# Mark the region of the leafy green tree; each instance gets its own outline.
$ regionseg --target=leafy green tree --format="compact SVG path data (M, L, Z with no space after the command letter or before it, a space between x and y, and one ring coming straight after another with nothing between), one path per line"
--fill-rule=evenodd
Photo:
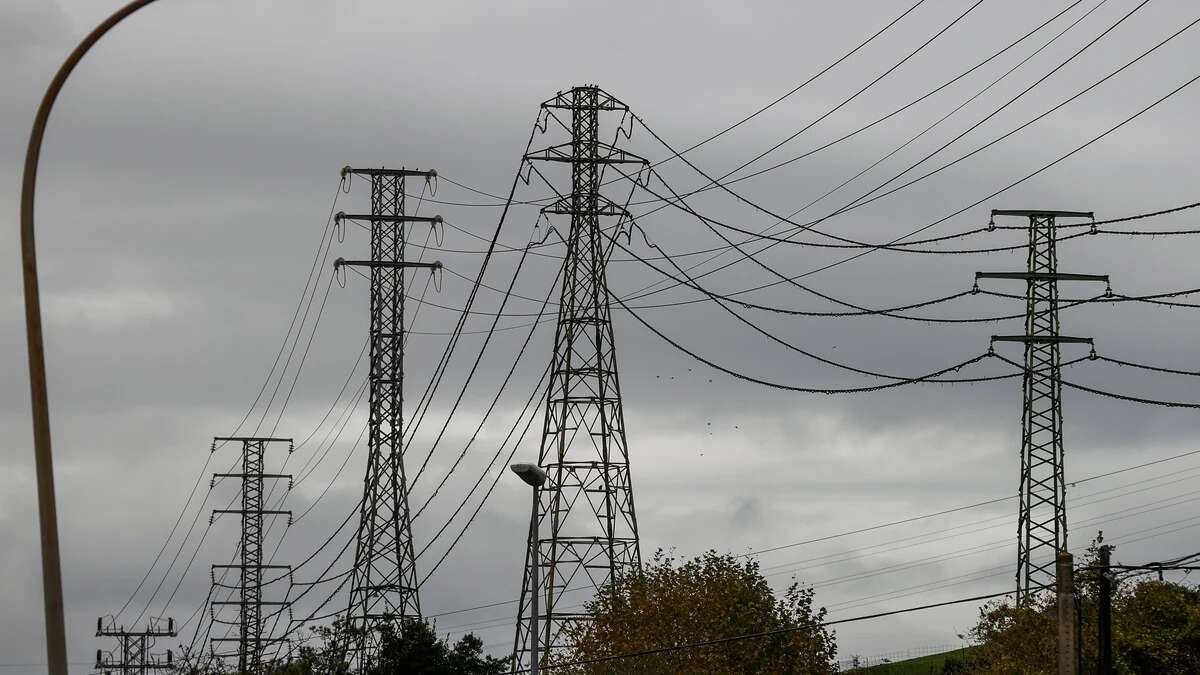
M1135 580L1114 583L1112 602L1112 620L1114 668L1117 675L1193 675L1200 672L1200 590L1179 583ZM970 651L964 672L974 675L1054 675L1057 661L1055 600L1052 595L1046 594L1028 605L1017 606L1005 600L984 607L970 637L979 645ZM1095 563L1097 543L1094 543L1077 578L1077 590L1082 611L1081 632L1082 672L1095 672L1097 665L1097 573L1089 568Z
M447 639L439 639L433 626L422 620L407 619L402 622L384 623L377 627L379 648L378 659L366 669L354 670L338 655L338 647L354 628L339 620L330 626L319 626L312 629L309 637L290 661L269 665L264 675L499 675L507 671L508 660L484 655L482 641L470 633L452 645ZM214 675L237 672L219 663L188 661L189 665L179 670L188 675Z
M681 562L659 550L640 572L617 580L586 605L594 620L570 625L565 630L574 649L568 654L554 655L552 662L563 663L783 629L795 629L775 635L700 648L689 648L638 657L567 667L553 671L582 675L638 673L642 675L693 673L711 675L736 675L760 673L818 675L836 672L834 634L821 625L827 611L813 606L813 591L794 583L777 599L755 561L710 551L694 559Z

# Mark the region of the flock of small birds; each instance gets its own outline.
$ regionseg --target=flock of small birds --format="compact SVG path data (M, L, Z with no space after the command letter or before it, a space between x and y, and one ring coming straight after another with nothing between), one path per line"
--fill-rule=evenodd
M706 430L709 437L713 436L712 425L712 421L710 420L706 422ZM677 379L675 375L666 376L669 381L673 381ZM656 374L654 379L662 379L664 376L660 374ZM736 424L732 426L734 430L740 430L740 426ZM699 456L704 456L704 449L699 449ZM707 383L713 383L713 378L707 378ZM687 368L687 372L692 373L694 368Z

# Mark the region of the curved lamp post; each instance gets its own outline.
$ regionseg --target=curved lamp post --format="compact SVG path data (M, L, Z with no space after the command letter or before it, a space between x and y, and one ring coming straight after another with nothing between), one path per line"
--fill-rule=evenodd
M547 474L537 465L525 463L511 464L510 469L528 485L533 488L533 499L530 526L530 549L531 605L529 637L532 644L529 675L539 675L539 626L538 621L539 587L538 535L537 522L539 491L547 480Z
M86 36L61 65L43 96L35 117L27 149L23 173L20 209L20 229L26 326L40 532L45 623L49 675L68 675L67 666L63 600L44 349L34 232L34 203L37 173L43 137L50 113L65 82L82 58L97 41L128 16L157 0L133 0L113 14Z

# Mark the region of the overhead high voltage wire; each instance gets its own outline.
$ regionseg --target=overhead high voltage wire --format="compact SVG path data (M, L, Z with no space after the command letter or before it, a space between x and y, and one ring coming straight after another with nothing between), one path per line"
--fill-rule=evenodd
M746 166L745 164L715 179L711 179L704 187L687 192L688 196L744 181L783 167L810 156L848 139L879 124L929 98L999 57L1052 23L1078 5L1078 0L1064 8L1028 32L965 71L897 109L841 137L796 156L746 175L731 179L730 176ZM1016 65L924 130L856 175L801 208L797 213L815 204L884 161L966 106L1035 56L1108 1L1102 0ZM839 237L814 229L813 231L824 236L844 241ZM648 204L660 201L656 199L638 203Z
M906 310L934 305L977 293L1012 299L1025 300L1024 296L973 288L937 298L886 308L869 308L843 301L805 286L807 291L831 302L849 307L862 307L853 311L823 311L787 309L744 301L727 294L715 294L722 298L748 308L799 316L824 317L841 317L887 315ZM1155 297L1168 297L1200 292L1200 288L1152 295L1130 296L1116 294L1063 300L1068 303L1064 308L1095 301L1100 302L1139 301L1152 302ZM936 323L972 323L997 321L1022 317L1023 313L980 318L894 317ZM689 253L670 254L648 257L639 255L626 246L618 246L630 256L627 261L645 264L650 261L676 259ZM650 304L630 305L636 309L654 309L681 306L709 301L705 298ZM1147 214L1140 214L1096 223L1114 222L1147 217L1198 207L1199 203ZM1200 234L1200 230L1166 232L1116 231L1097 229L1097 234ZM663 276L675 281L677 285L695 287L656 266L648 265ZM966 251L962 253L988 252L1026 248L1026 244L1007 247ZM515 318L526 318L536 316L533 312L506 312L504 316ZM1090 231L1059 237L1056 242L1092 234ZM427 302L431 306L458 313L463 309ZM529 322L495 329L501 331L529 327ZM480 316L495 316L495 312L472 310L472 314ZM646 246L662 252L662 247L646 238ZM499 293L505 291L482 283L483 288ZM447 273L465 280L470 278L447 269ZM1193 307L1197 305L1174 303L1159 303L1175 306ZM514 297L536 302L541 301L513 293ZM464 334L489 332L488 331L463 331ZM720 250L732 250L733 246L724 246ZM638 225L637 230L644 233L644 227ZM744 289L733 294L749 292ZM561 261L562 256L551 256ZM978 230L985 231L991 228L985 227Z
M501 230L509 209L512 204L520 174L519 170L514 178L507 204L500 217L488 250L484 257L476 283L472 289L449 342L419 403L416 422L406 430L407 441L406 448L410 446L420 424L432 403L432 398L447 368L457 342L486 271L492 254L495 249ZM537 129L536 124L531 133L525 152L527 153Z
M785 222L803 230L813 230L814 225L894 193L960 162L1014 134L1071 102L1130 67L1186 30L1200 20L1194 21L1126 64L1060 103L1005 134L937 169L885 193L869 197L876 192L931 158L1007 108L1034 88L1045 81L1107 35L1150 1L1144 0L1140 4L1092 40L1031 85L964 131L887 181L831 213L815 221L801 224L792 221L790 216L782 216L735 192L719 179L712 177L685 157L684 162L703 177L741 202L781 222ZM888 249L892 244L875 245L845 239L827 233L816 231L832 238L869 249ZM673 152L672 147L660 136L646 125L642 119L636 119L667 150ZM754 232L713 221L722 226L746 235L757 236ZM673 194L676 199L672 200L650 191L668 205L682 200L678 194ZM788 239L776 239L776 241L803 245L808 242L798 242ZM907 252L917 252L907 249L897 249Z
M1103 390L1070 382L1060 378L1059 380L1062 386L1109 398L1125 401L1160 407L1200 409L1200 403L1169 401L1137 397ZM996 357L1002 361L1011 365L1022 366L1011 360L997 354ZM1175 371L1179 374L1190 375L1197 375L1197 373L1182 371Z
M679 273L687 277L687 283L704 293L730 315L756 332L790 350L809 358L834 367L877 378L895 380L899 385L920 381L937 382L941 383L979 381L974 379L935 379L936 376L924 376L917 378L898 376L870 371L831 360L808 351L782 339L753 322L748 320L727 306L724 301L696 284L682 267L667 258ZM745 377L707 361L704 362L736 377ZM541 172L535 170L539 177L554 191L554 186ZM630 253L625 247L621 247L617 237L612 237L609 247L617 246ZM661 337L667 338L635 314L636 318ZM857 391L874 391L873 387L865 389L857 388L840 392L847 393ZM951 368L950 370L957 370L972 361ZM617 298L618 302L628 311L633 312ZM701 358L684 349L684 351L695 358ZM631 227L637 226L635 220L631 222ZM833 393L835 390L825 390L825 393ZM676 342L671 344L681 349ZM1014 377L1018 374L1002 377ZM817 391L809 389L802 389L806 391ZM801 289L808 289L797 284ZM940 371L940 375L948 371ZM560 194L559 198L566 198ZM855 309L864 309L856 306Z
M497 473L488 489L470 517L460 530L458 534L438 560L423 577L419 585L424 585L446 559L465 534L494 490L500 478L504 474L502 470ZM529 417L524 428L514 444L505 463L506 464L510 461L531 427L534 419L537 417L536 410ZM446 525L439 531L439 535L448 526L450 521L447 521ZM539 393L540 387L534 391L534 398ZM476 486L472 488L472 492L478 485L478 481ZM547 377L550 371L547 367ZM422 551L427 550L428 544Z
M984 0L978 0L964 11L897 62L841 102L774 145L726 173L719 178L713 178L702 172L703 176L713 185L722 185L720 181L756 162L784 145L833 114L873 87L922 51L936 40L955 26L983 3ZM678 157L693 169L699 170L691 161L683 157L683 153L668 148L672 153L670 159ZM1067 8L1075 6L1078 1ZM1059 15L1068 10L1064 9Z
M331 405L329 409L309 435L297 446L297 449L306 444L322 427L343 395L348 384L359 364L366 349L366 342L360 352L350 373L334 401ZM325 306L333 279L331 276L319 309L317 314L317 318L311 331L302 355L299 368L302 368L304 363L311 348L314 336ZM287 395L275 421L275 426L277 427L282 418L285 410L294 390L300 374L298 369L291 384ZM312 454L301 469L302 472L309 467L309 465L314 458L317 458L317 464L312 466L312 471L322 462L332 448L332 442L329 447L322 454L319 449ZM347 408L345 412L346 418L346 422L341 424L341 429L334 438L333 443L336 443L349 420L349 413L353 406L361 399L362 389L360 389L358 394ZM324 256L320 258L322 262L327 261L332 245L332 236L327 239L323 238L323 242L325 245ZM303 330L303 325L307 322L308 311L316 295L314 286L314 292L309 298L309 303L301 321L301 330ZM288 363L295 352L299 339L299 331L295 340L293 340L292 350L289 354ZM180 579L171 595L172 599L178 591L184 580L186 574L180 576ZM284 539L281 537L277 544L274 552L271 557L272 562L282 545ZM203 537L201 543L196 548L187 567L190 568L191 564L195 559L203 542ZM348 184L343 180L339 185L339 192L348 191ZM334 206L331 208L329 221L327 219L326 233L328 234L329 223L332 221L332 213L336 206L336 196ZM219 586L229 586L223 583L224 579L228 572L226 569L222 574ZM300 480L293 485L297 484L309 475L311 475L311 469L308 474L301 475ZM330 432L327 433L321 444L323 445L325 441L329 439L329 433L331 433L333 428L331 427ZM315 502L306 509L302 516L307 514L315 504ZM273 521L267 528L268 535L275 524ZM282 383L282 375L276 386L276 393L280 384ZM321 498L328 490L328 485L326 490L321 493ZM272 494L268 493L267 499L271 498ZM325 269L323 263L320 268L321 270ZM345 462L343 462L342 469L345 469ZM418 311L420 306L420 301L418 301ZM420 207L420 202L418 202L418 210ZM317 269L316 264L314 264L314 269ZM316 276L319 280L320 273ZM336 420L334 426L338 426ZM337 474L340 475L341 468ZM207 535L207 528L204 534ZM422 192L422 197L424 196L424 192ZM264 410L264 419L266 414ZM283 496L280 500L282 503ZM275 397L273 393L272 399ZM339 419L343 416L339 415ZM236 550L234 555L236 556Z
M789 543L762 548L748 553L734 555L738 558L755 557L768 553L795 548L885 529L1002 503L1017 499L1016 494L972 503L906 518L894 520ZM1069 488L1112 476L1167 463L1189 457L1200 455L1200 450L1193 450L1089 476L1068 483ZM488 603L437 613L427 614L426 618L436 618L507 605L516 604L517 600L508 600ZM1101 494L1106 491L1101 491L1093 494Z
M519 165L511 185L507 204L502 211L485 255L481 263L479 273L441 357L436 365L431 379L418 403L414 421L405 432L404 451L408 450L432 403L433 397L445 373L452 355L464 328L496 247L504 223L515 196L516 190L521 177L521 166ZM524 158L532 144L539 126L535 124L531 129L525 150L522 154L521 165L525 162Z
M548 670L594 664L703 647L713 646L786 634L814 628L813 623L801 626L778 629L756 633L744 634L715 639L661 647L606 656L595 657L564 662L543 664L539 669ZM1008 591L953 600L862 616L821 622L817 626L826 627L891 616L918 611L1003 597L1012 594ZM509 671L509 675L528 673L530 669L517 669Z
M319 263L321 251L325 246L337 201L338 196L341 192L341 183L339 180L331 205L327 221L316 251L300 298L293 312L290 324L274 360L257 394L244 415L230 435L235 435L250 417L270 382L285 350L305 299L309 294L309 288L313 281L313 275ZM189 494L176 520L150 566L129 597L114 616L115 621L127 609L153 572L187 512L188 507L205 475L212 458L211 452L207 457ZM203 511L203 503L199 509Z
M795 161L801 159L821 150L825 149L835 144L843 141L882 122L891 117L931 96L969 74L994 59L1037 32L1047 25L1080 3L1076 2L1068 6L1058 13L1028 33L976 65L940 86L934 89L893 112L866 125L836 140L819 147L816 149L786 161L773 167L757 172L754 174L729 181L729 183L737 182L746 178L752 177ZM747 165L743 164L742 166L737 168L732 171L728 172L718 179L712 179L709 185L687 193L689 195L704 191L718 187L717 182L721 181L745 166ZM793 138L804 130L811 127L814 124L821 119L823 119L836 110L847 103L859 94L856 94L845 101L833 110L828 112L820 118L797 133L792 135L791 138ZM1084 18L1092 13L1098 7L1108 0L1103 0L1098 4L1073 23L1068 28L1072 27ZM686 149L681 151L676 151L672 150L672 155L665 161L669 161L669 159L673 159L687 153L690 150ZM983 93L995 85L998 81L1004 77L1003 75L1002 77L993 82L975 95L971 100ZM639 202L634 202L634 204L646 204L664 201L660 198L655 198L655 199ZM1039 52L1064 33L1060 33L1036 51L1033 53L1035 54ZM643 215L643 217L649 213L665 208L666 204L663 205ZM932 126L919 134L918 137L932 128ZM860 94L872 85L869 85L859 92ZM708 251L699 251L701 252L691 253L687 255L702 253ZM798 211L792 213L790 217L795 215L800 212ZM893 70L901 64L897 64L896 66L893 66L891 70ZM916 139L916 136L912 139L910 139L909 143ZM925 46L924 45L916 50L918 51ZM656 166L662 162L660 162L651 166ZM934 126L944 120L944 119L933 125ZM763 156L768 153L764 153L758 157ZM1032 57L1027 57L1026 60L1027 60ZM1021 61L1022 65L1025 61ZM1008 73L1012 73L1011 69ZM756 160L752 160L748 164ZM833 235L825 235L829 237ZM949 238L957 238L953 236ZM912 54L909 55L911 58ZM774 147L779 147L778 145Z
M1197 75L1133 114L1054 160L975 201L953 212L890 241L888 245L894 244L936 226L977 206L1044 172L1103 139L1159 105L1200 79L1200 75ZM866 250L789 277L790 281L813 275L855 260L871 253L877 249ZM735 292L727 295L739 295L775 286L786 282L778 280ZM728 267L730 263L724 266L695 276L699 278ZM632 296L631 301L652 293L648 293L641 296Z
M516 268L501 301L488 333L487 332L474 362L470 368L463 384L450 409L443 424L416 473L409 484L411 490L424 472L450 424L451 420L465 396L469 386L482 361L484 355L523 267L526 258L523 254L518 261ZM503 381L496 397L486 411L480 424L481 427L494 408L510 379L512 374L524 353L535 330L531 330L520 350L509 374ZM410 432L406 448L411 447L415 434ZM544 302L536 319L540 319L546 306ZM435 493L444 485L444 480ZM464 321L467 314L462 314ZM481 276L479 282L483 281Z
M531 325L531 329L527 334L508 372L502 382L495 396L482 417L477 427L465 444L461 453L431 494L417 510L413 517L414 521L422 514L444 486L461 462L483 428L485 423L499 401L528 347L554 292L557 287L557 282L566 266L566 260L554 278L548 286L548 291L538 316ZM493 323L493 329L499 319L499 313ZM429 453L432 455L433 447ZM471 496L469 492L467 499Z
M475 483L447 520L424 547L417 554L418 559L442 535L470 500L476 490L491 469L506 443L512 436L519 424L521 419L533 404L542 385L550 375L550 364L548 364L533 392L505 438L498 448L494 456ZM493 479L492 484L478 504L475 510L463 526L458 534L439 559L427 573L420 583L424 584L433 574L436 570L446 559L465 534L492 493L502 472ZM540 307L538 319L533 322L534 327L527 336L518 358L523 354L541 318L541 314L551 302L551 298L559 280L566 270L567 261L564 257L563 262L551 283L547 294ZM510 461L529 430L535 415L531 415L523 431L514 444L509 456ZM602 251L603 260L606 264L615 249L615 240L609 242L606 248ZM421 508L421 512L425 509L436 494L436 490ZM628 217L622 217L615 227L619 230ZM460 455L459 459L447 474L446 480L457 466L463 455ZM544 180L545 178L537 168L531 164L531 168ZM628 204L634 193L632 188L624 203ZM603 169L598 177L603 183ZM623 213L627 213L627 209L623 207ZM551 235L548 231L547 238ZM551 225L550 231L554 231ZM511 369L508 376L511 377ZM494 400L492 406L496 405ZM444 486L445 478L442 483Z
M902 13L840 57L787 92L734 123L681 151L677 156L693 151L730 132L764 113L795 94L861 50L895 25L923 4L927 0L919 0ZM511 203L526 205L544 205L551 197L523 202L512 202L501 197L456 181L444 176L439 176L451 184L476 194L494 199L497 203L489 204L450 203L457 206L475 206L498 207ZM655 163L656 166L673 160L674 156Z
M1106 136L1113 131L1134 119L1155 106L1178 91L1178 89L1161 99L1100 135L1078 147L1073 151L1046 165L1034 172L1006 186L982 199L931 223L905 235L889 241L884 244L867 248L862 252L844 259L834 262L807 272L803 276L810 275L845 263L884 247L891 246L933 227L982 203L1033 177L1082 150ZM869 202L862 200L888 184L925 160L921 160L882 185L866 193L858 199L853 200L842 207L821 218L801 224L791 221L789 217L783 217L753 202L746 200L736 193L731 190L726 190L754 208L768 214L782 222L787 222L792 224L798 228L792 235L798 234L807 229L828 219L862 206ZM980 124L994 116L1006 107L1056 72L1113 29L1128 18L1132 13L1132 11L1107 29L1098 37L1094 39L1066 60L1054 68L1051 72L1044 76L1017 96L1012 99L999 109L995 110L972 128L976 128ZM983 147L988 147L1022 129L1028 126L1042 117L1068 102L1082 95L1099 84L1099 82L1077 94L1063 103L1040 116L1028 121L1007 134L991 142ZM671 151L671 146L650 128L646 124L642 119L635 116L640 125L645 129L659 142L667 149ZM704 273L698 276L705 276L724 269L745 259L744 257ZM917 181L912 181L890 191L884 195L879 195L869 200L870 201L877 199L900 190L916 182ZM983 149L984 148L980 148L942 167L945 168L959 162ZM702 175L707 175L700 169L685 159L686 163ZM965 132L941 147L947 147L956 140L966 134ZM1173 38L1175 36L1171 36L1149 51L1152 51ZM778 243L774 242L753 255L759 254ZM1122 70L1146 55L1144 54L1120 69ZM1143 3L1133 10L1134 12L1149 0L1143 0ZM679 209L678 205L672 202L667 203L671 205L675 205ZM916 180L920 180L932 174L931 173ZM748 234L754 235L755 233L743 230ZM666 289L661 289L653 292L660 292ZM1107 79L1114 74L1111 74L1103 79ZM1191 81L1182 86L1186 87ZM654 194L652 190L650 194Z
M1200 22L1199 17L1109 74L1056 105L1012 130L959 158L895 188L868 198L867 197L890 183L925 161L981 125L1015 100L1015 98L927 156L887 181L852 202L838 211L839 213L868 204L933 175L962 161L1022 130L1084 95L1143 59ZM1142 8L1149 0L1142 2L1103 33L1030 87L1026 92L1052 75L1123 22L1135 12Z
M897 599L1011 573L1011 565L998 565L900 588L896 588L827 605L826 609L851 609ZM987 553L1008 548L1010 543L978 545L955 550L905 563L833 578L804 585L812 589L823 590L843 583L884 576L898 572L908 571L933 564L957 560L981 553ZM1126 544L1166 535L1182 530L1200 526L1200 516L1191 516L1151 527L1135 530L1130 534L1143 534L1185 523L1190 525L1131 539L1120 539L1115 543ZM512 625L511 617L485 619L442 628L448 632L456 632L464 629L481 630ZM1100 518L1087 520L1086 524L1096 524L1106 522ZM580 586L567 591L594 590L587 587ZM582 610L587 606L580 602L571 609ZM773 573L765 576L776 576L781 573Z
M784 575L857 560L876 555L891 553L995 529L1013 521L1012 516L1000 516L857 548L761 568L765 577ZM839 584L888 574L1004 548L1011 544L1007 539L990 541L905 562L901 565L844 575L805 584L813 588L824 589ZM1077 522L1075 528L1130 518L1193 502L1199 499L1200 489L1190 492L1094 516ZM1075 503L1076 509L1163 487L1172 483L1193 479L1188 477L1166 483L1148 486L1099 499ZM510 600L466 609L429 615L433 618L512 604ZM484 619L441 628L448 631L465 628L480 627L497 619ZM1084 499L1129 487L1125 485L1085 495ZM996 523L991 525L953 534L943 534L986 523ZM595 590L587 585L568 588L566 592ZM1173 521L1150 529L1160 529L1185 521ZM893 545L902 542L915 542L900 546ZM506 617L505 623L511 622L511 617ZM1183 501L1177 501L1184 497L1192 497ZM1198 517L1192 517L1184 520L1189 521ZM1010 569L1007 565L1000 569Z

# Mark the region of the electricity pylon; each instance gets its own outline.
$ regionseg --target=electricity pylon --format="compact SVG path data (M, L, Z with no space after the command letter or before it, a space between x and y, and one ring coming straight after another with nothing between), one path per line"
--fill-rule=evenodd
M538 493L535 518L531 524L514 647L516 668L528 667L535 649L542 662L565 645L564 629L573 622L586 621L587 615L573 608L582 598L564 598L565 592L579 588L595 591L618 576L639 569L641 561L630 471L605 268L609 250L600 225L603 218L628 218L625 209L599 192L605 167L626 163L641 169L648 165L644 159L600 140L601 113L620 112L622 125L630 113L627 106L596 86L581 86L561 93L542 104L542 113L570 129L570 141L527 154L526 161L561 162L571 167L570 189L542 212L570 216L570 225L539 462L548 479ZM537 570L539 603L532 602L534 564ZM569 126L557 117L563 111L569 111ZM538 604L537 616L529 616Z
M210 637L214 645L230 642L237 642L237 672L241 675L259 675L262 671L264 650L273 640L264 634L263 606L277 607L276 612L283 612L289 602L263 600L264 587L277 580L290 577L291 569L289 565L264 564L262 556L265 517L288 517L290 523L291 511L263 509L265 480L287 480L291 483L292 477L286 474L264 473L264 455L267 444L279 442L288 443L288 453L292 452L292 439L261 437L216 437L213 444L214 450L217 442L240 442L242 446L242 470L238 473L213 473L213 487L219 479L231 478L241 480L241 501L239 509L215 509L212 518L225 514L239 514L241 522L241 536L239 542L239 563L212 566L213 587L239 591L238 600L212 600L211 617L215 623L232 623L218 618L219 608L226 606L237 607L237 637ZM217 580L216 570L237 570L238 584L235 588ZM274 574L275 578L263 581L264 570ZM235 654L219 654L214 646L214 654L220 657L231 657Z
M368 177L371 185L371 212L367 214L337 214L337 221L358 220L370 222L370 260L336 260L335 267L360 266L369 268L370 298L370 345L368 455L347 618L347 634L339 649L360 666L373 663L378 652L378 627L381 623L421 617L403 453L404 438L403 383L405 269L414 268L440 269L441 263L405 262L406 224L416 222L434 225L441 222L440 216L420 217L405 213L405 182L408 177L434 179L437 172L402 169L357 169L345 167L342 176L356 175Z
M97 649L95 668L104 675L131 673L138 675L160 671L170 670L174 667L172 654L169 649L163 654L151 654L156 637L176 637L173 619L168 619L166 628L161 627L161 620L151 619L145 631L130 631L115 625L115 619L105 625L103 616L97 620L96 637L114 637L118 642L118 648L110 652Z
M992 216L1028 217L1027 272L978 272L975 279L1017 279L1026 281L1025 334L992 336L992 342L1016 342L1024 344L1022 436L1018 526L1017 597L1021 603L1055 587L1057 553L1067 547L1063 429L1061 399L1060 344L1092 344L1092 338L1060 335L1058 281L1077 281L1110 282L1107 275L1058 273L1056 246L1056 218L1094 218L1091 212L1040 210L992 210Z

